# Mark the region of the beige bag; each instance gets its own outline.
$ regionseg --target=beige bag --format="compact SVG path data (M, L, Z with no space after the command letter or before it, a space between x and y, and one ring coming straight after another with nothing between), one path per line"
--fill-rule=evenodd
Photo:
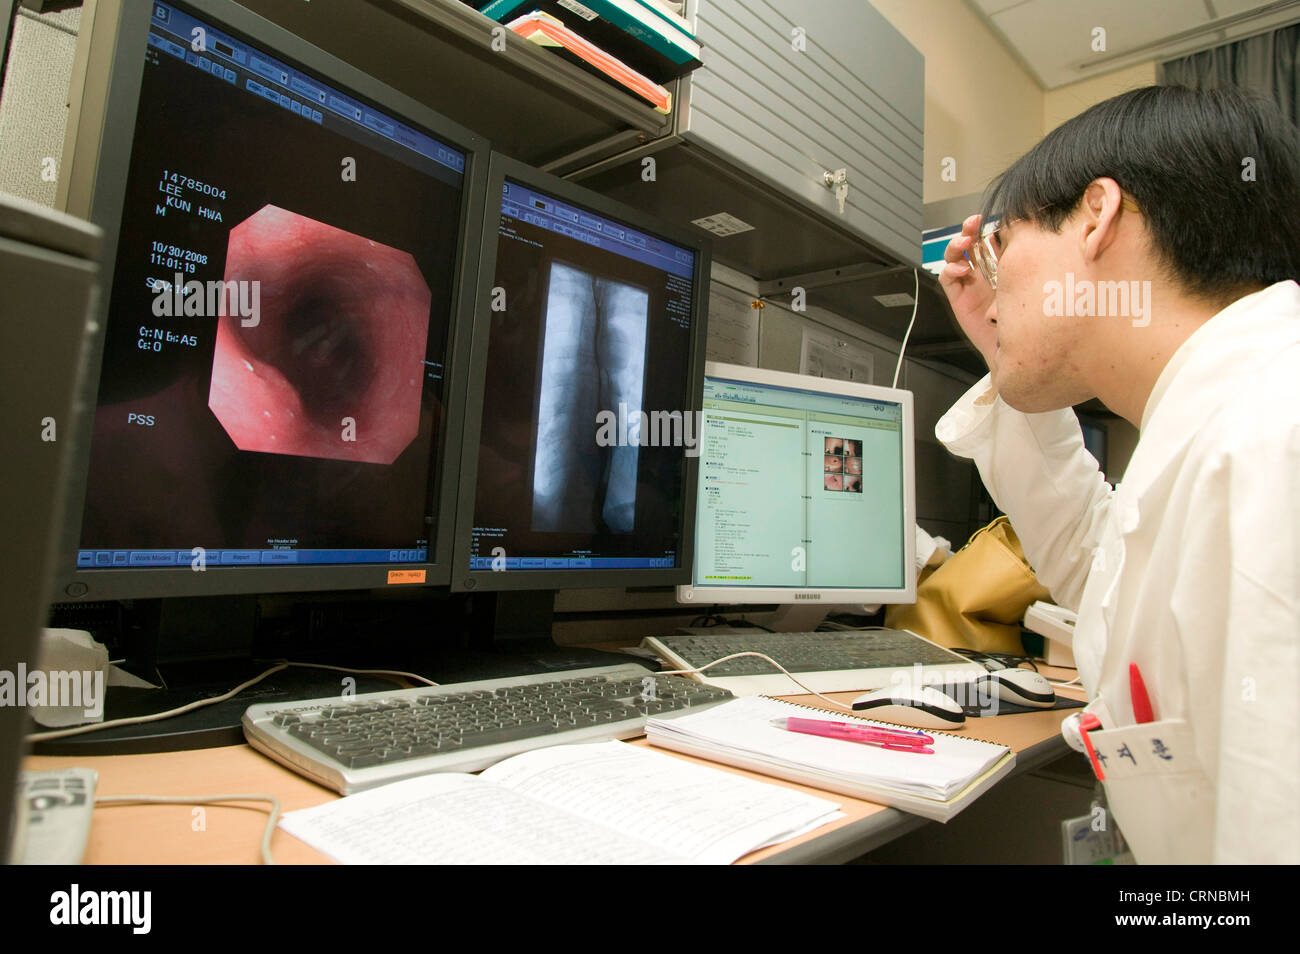
M887 606L884 625L891 628L912 630L943 646L1023 655L1019 624L1028 606L1037 600L1051 600L1047 589L1040 584L1025 559L1020 543L1005 515L973 534L965 546L936 568L924 570L919 581L916 604Z

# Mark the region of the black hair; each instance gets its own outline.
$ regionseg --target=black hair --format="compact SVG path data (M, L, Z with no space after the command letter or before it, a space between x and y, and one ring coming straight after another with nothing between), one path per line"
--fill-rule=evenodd
M1259 287L1300 277L1300 131L1272 102L1238 88L1195 90L1178 86L1151 86L1124 93L1098 104L1052 131L993 182L984 199L984 221L998 208L1006 221L1025 219L1056 233L1077 207L1088 184L1100 177L1110 177L1138 203L1162 270L1189 295L1224 303Z

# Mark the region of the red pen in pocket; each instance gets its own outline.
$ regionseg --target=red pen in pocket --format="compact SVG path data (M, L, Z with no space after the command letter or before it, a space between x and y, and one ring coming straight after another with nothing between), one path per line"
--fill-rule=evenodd
M1140 724L1155 721L1151 701L1139 669L1136 663L1130 663L1129 669L1130 687L1133 711L1136 722Z

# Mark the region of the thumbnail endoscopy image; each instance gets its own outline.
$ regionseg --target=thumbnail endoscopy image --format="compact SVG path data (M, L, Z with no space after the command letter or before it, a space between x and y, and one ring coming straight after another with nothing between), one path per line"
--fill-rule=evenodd
M824 490L862 493L862 475L861 441L828 436L824 441Z
M620 422L635 422L642 411L649 295L645 289L596 275L557 260L550 265L540 379L533 487L532 530L544 532L610 532L624 535L634 531L637 489L638 433L635 423L620 424L614 446L599 447L594 440L596 415L604 410L617 415Z
M416 438L420 424L424 344L428 335L431 292L411 254L269 204L231 229L226 258L225 283L258 283L258 315L225 313L218 319L208 404L213 413L239 450L389 464Z

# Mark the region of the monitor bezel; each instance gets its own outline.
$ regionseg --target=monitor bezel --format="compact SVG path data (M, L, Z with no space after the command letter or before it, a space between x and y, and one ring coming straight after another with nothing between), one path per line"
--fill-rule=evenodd
M494 284L502 193L507 178L693 250L697 257L693 287L692 338L688 363L684 413L700 409L705 363L711 247L707 237L661 220L494 151L490 158L479 270L478 305L474 318L467 411L463 436L461 483L451 585L453 591L541 590L637 586L673 586L688 578L693 556L697 457L685 455L684 500L679 530L681 544L678 567L605 570L470 570L470 556L482 420L483 395L491 327L491 290Z
M488 140L230 0L168 0L201 18L410 123L465 154L460 225L462 240L454 267L454 296L450 312L445 369L443 439L438 455L431 463L430 478L439 480L438 513L444 515L428 542L429 559L423 562L288 566L209 566L201 572L185 568L84 569L76 566L89 470L89 451L95 417L93 403L77 433L77 461L71 476L53 600L57 602L195 596L212 596L390 588L396 585L444 586L449 582L457 495L457 466L465 410L463 400L476 286L473 270L477 264L489 149ZM117 11L111 68L98 143L78 143L78 156L97 156L87 217L104 230L104 269L95 319L105 325L107 320L152 12L151 3L123 3ZM89 396L97 403L104 347L104 335L90 361ZM390 581L389 571L423 571L424 579L414 583L408 574Z
M677 601L684 605L735 604L759 605L766 604L890 604L915 602L917 582L915 567L916 536L915 530L914 410L913 393L907 390L710 361L706 366L704 377L709 378L835 394L900 403L902 408L903 490L903 588L856 588L737 586L699 586L694 581L695 566L691 566L692 582L677 587ZM697 528L699 502L697 494Z

